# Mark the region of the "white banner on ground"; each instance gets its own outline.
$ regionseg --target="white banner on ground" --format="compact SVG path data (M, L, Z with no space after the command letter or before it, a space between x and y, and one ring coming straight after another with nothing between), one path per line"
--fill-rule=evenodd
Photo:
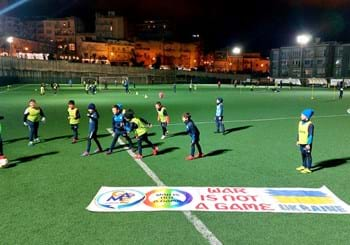
M122 212L145 211L197 211L220 212L264 212L287 213L344 214L350 214L350 206L341 200L330 191L326 186L319 188L256 188L234 187L101 187L97 194L86 209L93 212Z

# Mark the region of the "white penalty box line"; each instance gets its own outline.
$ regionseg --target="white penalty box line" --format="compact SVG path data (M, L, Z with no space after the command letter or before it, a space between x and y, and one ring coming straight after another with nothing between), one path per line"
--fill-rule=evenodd
M22 85L17 87L12 88L11 86L8 90L6 86L3 88L7 89L3 91L0 91L0 95L2 93L12 92L11 91L20 89L24 87L31 86L31 84L24 84L26 85Z
M201 235L204 239L208 241L210 245L222 245L222 243L209 229L197 216L190 211L182 211L186 218L195 228ZM124 141L119 138L118 143L125 147L123 147L127 152L134 160L143 170L156 184L157 186L161 186L162 187L166 186L164 182L155 174L143 160L139 159L135 159L135 155L132 150L129 149L126 145ZM107 130L110 134L114 134L113 133L112 129L108 128Z

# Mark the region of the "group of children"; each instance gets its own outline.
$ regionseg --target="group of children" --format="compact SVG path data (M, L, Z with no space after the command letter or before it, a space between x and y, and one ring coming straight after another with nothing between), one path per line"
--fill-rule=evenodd
M57 94L58 90L60 86L58 83L55 82L50 84L52 91L53 89L54 94ZM46 89L47 85L45 83L41 83L40 86L40 94L41 96L45 95L46 91Z
M148 129L153 126L144 119L136 116L132 109L124 110L122 104L117 104L112 106L112 123L113 139L109 148L107 149L106 154L110 155L119 139L123 137L127 142L129 149L134 151L133 144L129 134L133 131L137 142L137 150L136 159L143 159L142 143L145 142L152 148L152 154L156 156L160 149L150 141L148 135ZM296 169L305 174L312 172L312 155L311 157L314 130L314 126L310 119L315 112L311 109L305 109L301 114L300 122L298 127L297 144L299 146L302 158L302 165ZM44 112L34 99L31 99L24 113L23 125L29 128L29 147L41 142L38 135L40 121L44 123L46 119ZM89 128L86 149L81 156L89 156L91 148L92 141L95 141L97 148L94 153L102 153L103 149L98 139L98 130L99 114L95 104L91 103L88 106L86 115L89 121ZM190 154L186 159L191 160L204 157L200 141L200 131L193 121L190 113L184 113L181 118L186 127L186 133L191 137ZM68 101L68 107L67 111L69 124L73 133L72 142L74 144L78 142L78 132L81 115L79 110L76 106L74 100ZM161 139L165 139L168 134L167 128L170 122L170 118L166 108L161 102L156 102L155 107L157 114L157 119L160 124L162 131ZM223 98L216 98L216 112L215 116L216 128L216 133L225 133L224 120L223 122L224 114ZM0 160L5 158L3 151L1 132L1 123L0 125ZM198 153L195 157L195 149L197 147ZM5 117L0 116L0 121Z

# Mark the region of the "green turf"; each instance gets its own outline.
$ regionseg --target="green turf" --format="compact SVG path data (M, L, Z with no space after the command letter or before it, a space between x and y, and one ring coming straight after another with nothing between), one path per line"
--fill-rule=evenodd
M66 102L74 98L84 117L88 102L96 103L101 116L100 125L101 142L104 148L110 147L111 138L105 129L110 127L112 105L118 103L135 110L136 114L154 123L152 141L159 144L164 154L153 157L149 148L145 150L144 160L163 182L170 186L231 186L254 187L320 187L325 184L340 198L350 204L350 191L348 187L350 167L349 135L349 117L345 115L350 101L346 91L343 101L337 100L332 90L317 89L312 101L310 89L285 89L280 93L274 93L263 88L251 92L248 88L236 89L229 87L199 86L197 91L190 94L185 86L179 85L176 95L172 91L172 86L137 87L138 94L125 94L121 88L104 90L96 95L86 95L81 87L62 87L57 96L49 92L44 96L38 95L37 86L31 85L22 87L18 85L7 91L5 87L0 88L0 114L6 118L2 123L5 154L17 164L7 169L0 169L0 244L202 244L206 242L180 212L126 213L91 213L84 210L101 186L155 186L152 180L144 173L124 150L120 148L110 156L100 154L84 158L80 157L86 146L85 139L75 145L70 144L70 129L67 123ZM349 215L224 213L208 213L194 212L224 244L349 244ZM160 90L166 92L163 102L167 107L174 125L169 127L171 134L185 131L180 117L183 112L191 112L201 131L201 142L205 153L211 153L208 157L190 162L183 160L189 154L189 136L177 136L160 141L161 131L157 126L154 106ZM294 171L300 163L299 151L295 145L298 119L300 112L307 107L315 108L315 137L313 155L314 165L326 161L325 168L306 176ZM40 126L40 136L45 141L31 148L27 146L27 130L22 124L23 111L29 98L36 98L46 113L47 123ZM231 132L225 136L214 134L215 99L218 95L224 98L225 114L226 126ZM87 136L87 119L83 117L80 128L81 139ZM281 120L261 121L248 121L252 119L277 119ZM342 115L337 117L321 118L327 115ZM146 93L149 99L143 98Z

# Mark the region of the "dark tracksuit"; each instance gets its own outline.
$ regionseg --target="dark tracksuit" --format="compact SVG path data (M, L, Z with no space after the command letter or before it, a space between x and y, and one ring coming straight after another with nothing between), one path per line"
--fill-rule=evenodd
M115 114L112 119L112 127L114 134L113 140L109 149L110 152L113 151L114 147L120 136L123 136L127 141L130 149L132 149L132 142L130 138L127 134L127 132L124 126L126 123L126 121L122 113L117 113L119 114Z
M314 131L314 125L312 124L310 124L308 128L308 135L307 144L300 144L300 150L302 158L302 166L309 169L312 167L312 154L311 156L312 151L312 147ZM306 149L306 145L310 145L310 149L308 150ZM299 135L298 138L297 140L299 140ZM305 123L307 123L306 121Z
M98 150L102 151L103 150L101 145L97 138L98 124L99 115L97 111L95 111L91 113L88 113L89 123L89 133L87 141L87 147L86 152L90 152L92 139L93 140L94 140L97 145L98 149Z
M0 155L1 155L5 154L3 152L3 144L1 134L1 124L0 126ZM4 119L4 117L2 116L0 116L0 120Z
M127 79L124 83L125 91L127 93L131 92L129 90L129 82Z
M200 137L200 133L198 129L194 123L190 118L189 120L185 122L186 127L186 131L189 135L191 138L191 148L190 155L193 156L194 156L195 150L195 146L197 147L199 154L202 154L202 150L200 144L199 145Z
M217 103L216 112L216 118L215 116L216 128L217 128L216 131L217 133L222 132L220 133L225 133L225 130L223 122L223 114L224 110L223 107L223 103L219 103L218 105Z
M342 86L339 90L339 99L342 99L343 97L344 89Z

